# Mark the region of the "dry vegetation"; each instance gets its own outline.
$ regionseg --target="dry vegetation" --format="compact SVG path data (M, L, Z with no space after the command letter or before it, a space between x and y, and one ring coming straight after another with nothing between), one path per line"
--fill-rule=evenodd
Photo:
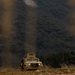
M18 68L19 69L15 69L9 68L10 69L5 68L1 68L0 71L0 75L75 75L75 66L65 66L61 68L51 68L45 67L47 68L40 70L38 70L34 71L36 70L32 71L22 71Z

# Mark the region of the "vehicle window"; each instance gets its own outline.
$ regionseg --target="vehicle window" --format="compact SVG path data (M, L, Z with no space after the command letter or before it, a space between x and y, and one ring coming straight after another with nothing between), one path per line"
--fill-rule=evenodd
M27 61L39 61L39 59L27 59Z

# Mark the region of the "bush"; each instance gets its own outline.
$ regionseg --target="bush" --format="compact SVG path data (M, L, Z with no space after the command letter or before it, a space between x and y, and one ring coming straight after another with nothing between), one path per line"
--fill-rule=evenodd
M62 64L69 65L75 65L75 52L73 51L59 51L61 52L51 53L50 53L45 56L39 56L39 57L41 60L45 65L49 65L56 68L59 67L61 67Z

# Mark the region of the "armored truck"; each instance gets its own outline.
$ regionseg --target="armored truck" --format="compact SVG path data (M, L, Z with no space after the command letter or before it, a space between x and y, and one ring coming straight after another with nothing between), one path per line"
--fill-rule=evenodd
M40 58L36 58L35 53L28 53L26 57L27 58L23 58L21 63L21 67L24 71L25 68L25 70L32 69L41 69L43 66L42 62L38 59Z

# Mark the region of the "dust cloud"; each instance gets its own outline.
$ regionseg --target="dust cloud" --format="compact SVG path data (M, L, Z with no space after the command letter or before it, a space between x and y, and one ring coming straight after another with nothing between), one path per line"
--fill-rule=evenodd
M75 6L75 0L68 0L68 3L73 6Z
M0 1L2 2L4 10L2 17L2 33L4 42L5 48L2 54L3 67L4 66L10 66L11 62L11 56L12 58L10 51L11 42L12 38L12 32L13 28L12 21L13 15L12 14L13 10L12 12L13 8L13 0L4 0Z
M75 36L75 11L72 11L69 15L70 20L69 23L70 24L68 28L70 33Z
M68 3L71 8L71 10L69 14L68 13L69 21L69 27L67 28L70 33L70 34L75 36L75 0L68 0Z
M37 25L36 21L37 23L37 10L35 6L33 9L33 7L26 5L26 21L25 34L25 50L28 52L36 52L36 40L37 28L36 30L37 26L36 23Z

